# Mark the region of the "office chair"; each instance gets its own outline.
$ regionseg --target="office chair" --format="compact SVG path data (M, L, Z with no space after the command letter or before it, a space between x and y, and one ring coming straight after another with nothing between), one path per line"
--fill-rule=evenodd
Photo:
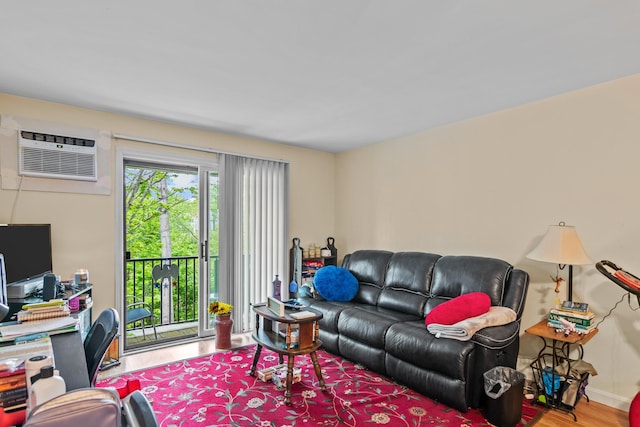
M141 322L144 340L146 338L145 327L144 323L145 319L149 318L153 327L155 339L158 340L155 322L155 316L153 313L151 306L140 299L132 295L126 295L127 303L125 318L125 324L127 325L131 323Z
M125 418L129 427L157 427L159 424L150 403L142 392L137 390L126 397L122 400Z
M93 388L95 384L99 368L104 358L107 351L114 339L118 331L119 323L119 315L115 309L110 308L101 312L99 316L91 327L84 342L84 347L90 384Z

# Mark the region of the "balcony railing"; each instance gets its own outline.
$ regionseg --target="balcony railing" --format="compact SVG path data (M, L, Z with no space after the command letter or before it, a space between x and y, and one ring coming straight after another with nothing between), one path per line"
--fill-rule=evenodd
M125 294L143 301L150 305L156 317L156 325L168 325L198 321L199 275L199 258L195 256L186 256L184 257L126 259L126 281ZM210 286L213 294L217 288L218 256L213 256L210 260L212 281ZM129 330L135 325L128 325Z

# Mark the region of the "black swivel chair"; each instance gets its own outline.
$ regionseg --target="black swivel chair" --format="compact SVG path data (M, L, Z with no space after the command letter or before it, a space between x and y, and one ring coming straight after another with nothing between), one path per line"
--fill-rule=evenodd
M128 427L158 427L159 425L151 404L146 397L140 390L137 390L132 393L123 399L123 409L127 424Z
M99 368L107 351L114 339L118 331L119 325L119 316L117 311L113 308L109 308L100 313L98 317L91 327L87 336L84 342L84 347L90 384L93 388L95 384Z

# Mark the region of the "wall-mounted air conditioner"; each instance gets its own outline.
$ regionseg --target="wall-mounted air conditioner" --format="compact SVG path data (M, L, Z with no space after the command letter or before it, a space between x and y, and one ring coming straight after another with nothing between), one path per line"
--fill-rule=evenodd
M89 181L97 181L97 146L95 140L69 136L56 135L24 130L20 130L18 134L19 150L19 175Z

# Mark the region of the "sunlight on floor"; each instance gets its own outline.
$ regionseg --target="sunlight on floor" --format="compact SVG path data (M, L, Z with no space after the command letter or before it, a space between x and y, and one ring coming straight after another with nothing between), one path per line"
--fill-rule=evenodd
M171 363L177 361L192 358L223 350L217 350L215 346L216 341L213 337L208 339L196 339L190 342L169 344L158 348L142 350L137 352L124 355L120 357L120 364L109 368L99 373L98 380L119 375L123 373ZM250 333L243 334L234 334L232 337L232 347L239 347L254 343Z

